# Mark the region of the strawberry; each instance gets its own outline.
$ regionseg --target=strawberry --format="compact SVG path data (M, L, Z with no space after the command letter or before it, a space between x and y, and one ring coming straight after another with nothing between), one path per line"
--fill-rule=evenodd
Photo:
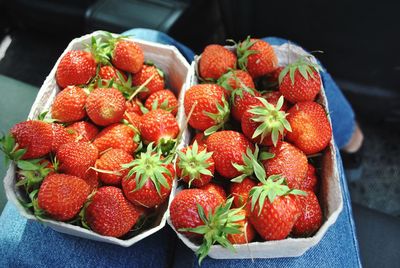
M246 137L259 144L270 146L272 145L276 146L277 142L282 139L286 132L287 131L291 131L290 125L286 119L287 114L283 111L280 110L284 102L283 96L281 97L275 106L271 104L263 98L257 98L259 103L250 107L243 115L241 119L241 125L243 133Z
M283 69L279 75L279 90L287 100L293 103L301 102L306 101L313 101L318 93L320 92L321 86L321 79L318 71L323 69L317 64L306 61L306 57L301 57L296 61L290 64Z
M229 178L233 178L242 174L237 170L233 164L240 165L244 164L243 154L246 154L246 149L249 148L253 151L254 147L252 143L242 134L238 132L232 131L220 131L212 134L208 137L206 143L208 151L213 152L213 158L215 162L215 168L218 173L224 177Z
M63 125L55 123L52 123L51 126L52 126L53 136L52 148L52 152L56 152L60 146L67 143L74 142L77 135L76 135L72 132L68 131Z
M114 88L97 88L89 94L86 103L86 110L88 115L93 122L98 125L103 126L107 126L111 124L119 122L123 117L123 115L126 109L125 99L121 92Z
M190 145L191 144L194 144L194 142L197 142L198 146L206 146L206 138L203 132L200 132L196 133L191 141Z
M278 175L268 177L267 179L262 179L258 186L253 187L250 192L251 202L248 202L247 206L250 207L250 211L249 219L256 230L264 240L278 240L285 239L290 233L295 223L301 214L300 206L295 194L303 194L303 192L296 190L290 190L287 186L283 184L285 178L282 178Z
M236 222L234 223L240 226L236 227L239 229L240 233L233 234L229 234L227 235L227 239L233 244L246 244L251 242L254 238L256 234L254 228L251 224L246 217L246 213L247 213L245 209L240 209L238 213L236 215L240 216L245 217L244 219Z
M123 118L125 120L135 128L135 132L136 131L139 133L140 126L141 116L135 112L129 112L125 111Z
M126 112L134 112L138 114L139 115L143 115L142 109L143 105L139 99L135 98L130 101L126 101Z
M308 191L306 190L313 191L315 194L317 191L318 179L316 173L315 167L312 164L308 163L308 168L306 176L301 182L299 186L299 189L301 190Z
M243 70L247 70L249 74L253 77L253 79L270 73L276 69L278 61L275 53L271 45L263 40L257 39L250 39L250 35L246 40L241 42L237 47L238 63L239 67Z
M249 73L242 70L230 70L224 74L218 79L217 84L225 88L228 92L231 92L236 89L241 88L248 88L255 89L255 85L252 78L249 74Z
M43 210L51 217L60 221L68 221L75 217L83 206L90 192L90 188L86 182L80 178L74 176L63 174L51 174L46 177L40 187L38 195L38 207Z
M308 155L317 153L323 150L330 142L332 135L332 129L324 109L320 104L313 102L302 102L296 104L289 110L287 119L292 128L292 132L287 134L287 140L291 142Z
M103 129L96 137L93 142L93 143L98 149L100 153L110 148L118 149L122 149L132 155L138 146L138 141L136 141L136 134L133 128L127 125L123 124L116 123L109 126Z
M96 170L99 174L98 176L101 181L106 184L113 185L118 185L121 183L121 179L127 175L128 170L123 170L121 165L129 163L133 161L133 157L125 151L121 149L112 149L107 151L97 159L95 164Z
M271 104L275 106L277 105L279 100L282 95L279 91L268 91L270 92L265 92L262 96ZM283 111L287 111L289 106L285 98L284 101L280 110Z
M93 56L90 52L74 50L70 50L61 59L57 67L56 74L56 81L58 85L62 88L72 85L83 85L88 83L96 74L96 69L97 65Z
M126 81L126 77L125 74L124 74L114 67L110 65L106 65L101 67L98 74L100 79L109 81L112 80L117 83L121 82L119 78L118 72Z
M283 141L278 143L276 147L270 147L270 153L274 154L274 157L267 160L262 161L266 172L267 176L278 174L282 175L286 180L288 187L292 189L294 188L298 189L302 183L306 176L308 168L308 161L306 155L300 150L294 146L289 143Z
M170 214L172 223L177 231L190 236L194 233L198 238L203 237L203 242L195 254L199 257L199 265L207 255L212 245L216 242L229 249L234 250L232 245L228 238L229 235L237 235L238 238L243 232L243 221L245 221L245 216L241 209L231 209L232 202L232 198L222 205L215 206L214 201L210 196L205 195L206 191L190 189L181 191L172 202L170 208Z
M298 196L299 201L301 208L301 214L294 225L292 231L293 235L303 237L310 236L316 232L320 227L322 223L322 212L317 198L315 194L311 191L306 191L307 196Z
M141 213L139 209L128 201L124 196L121 189L113 186L105 186L98 189L85 211L85 220L92 230L101 235L116 237L120 237L129 232L138 220Z
M57 94L53 104L51 108L52 118L53 118L60 122L65 123L77 121L83 119L86 115L85 107L87 96L85 90L79 87L75 86L69 86Z
M99 187L99 185L98 172L96 171L92 168L90 168L86 173L84 179L89 186L91 191L91 192Z
M29 159L42 157L46 155L50 152L52 148L53 138L53 133L51 125L42 121L36 120L29 120L17 124L13 126L10 130L10 134L15 140L15 148L7 148L9 149L7 154L11 154L16 151L20 149L26 150L21 159Z
M220 203L218 200L217 196L207 191L199 189L186 189L181 191L176 195L172 201L169 209L171 222L174 227L177 231L186 235L193 236L197 236L193 233L187 232L180 230L183 228L194 228L200 226L204 224L202 219L198 212L198 206L202 207L205 215L207 215L215 210L215 209Z
M111 44L113 49L112 56L112 63L115 67L124 71L132 73L136 73L140 71L143 65L144 61L144 55L142 49L135 42L122 39L110 39L109 41Z
M164 76L163 72L159 69L153 65L147 65L145 64L138 72L133 75L132 79L132 83L134 86L138 86L145 85L146 91L143 91L139 93L139 97L141 100L145 100L149 95L160 90L163 90L165 85Z
M176 116L178 109L178 101L176 97L172 91L165 89L153 93L148 97L145 103L145 107L149 110L153 110L158 108L169 111L170 112L175 116Z
M226 93L223 87L213 84L201 84L192 86L185 94L184 101L184 107L187 118L192 109L192 113L189 119L189 125L195 129L203 131L206 130L205 134L208 135L223 127L224 123L229 119L229 105L226 100Z
M194 142L194 144L190 146L184 148L177 152L178 156L176 162L176 170L177 176L187 183L188 183L189 189L192 185L196 187L200 187L210 182L213 176L214 172L214 161L212 157L212 153L208 152L204 146L198 146L197 142Z
M177 136L179 132L179 127L176 118L169 112L161 109L157 109L149 112L140 117L141 119L139 127L142 139L147 144L153 142L158 145L163 146L168 144L174 140Z
M153 144L149 144L146 151L141 153L138 157L131 162L127 164L122 165L124 169L129 169L128 175L122 179L122 188L128 200L137 205L149 208L157 206L163 203L169 197L171 190L175 172L172 164L167 163L162 159L161 152L156 152L156 148L153 149Z
M98 128L94 125L91 123L84 121L80 121L74 123L66 128L68 132L69 132L75 136L77 141L88 142L92 142L99 132Z
M210 183L204 185L204 186L198 188L207 191L213 194L217 197L219 204L224 204L227 198L225 190L219 185L215 183L210 182Z
M216 80L222 75L230 69L235 69L237 59L235 54L226 48L220 45L214 44L206 46L202 54L198 65L199 69L199 76L205 80Z
M258 184L253 180L247 177L241 182L239 183L232 182L230 185L230 195L234 198L233 202L236 208L237 207L241 207L247 204L248 196L249 198L249 193L252 188Z
M231 112L233 118L239 122L241 122L244 113L251 107L255 105L257 105L261 102L256 98L261 96L261 94L256 90L249 88L238 88L233 91L231 95L231 101L232 105Z
M89 143L85 142L72 142L60 146L56 154L56 156L59 162L59 171L82 178L82 179L86 178L89 168L93 166L98 157L98 152L97 148L93 145Z

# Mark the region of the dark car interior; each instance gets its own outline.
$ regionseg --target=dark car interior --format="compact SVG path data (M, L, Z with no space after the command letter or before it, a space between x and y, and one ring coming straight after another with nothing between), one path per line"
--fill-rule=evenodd
M313 0L299 1L189 0L38 0L34 1L22 0L7 1L0 0L0 91L6 98L1 101L0 114L10 114L17 104L21 106L12 118L0 118L1 130L5 131L15 122L23 120L32 103L12 103L16 96L24 95L27 100L32 100L61 53L72 39L96 30L105 30L117 33L133 28L149 28L165 32L198 53L209 43L226 44L226 39L243 40L248 35L256 37L274 36L288 39L310 51L321 50L317 57L335 80L353 107L365 138L361 153L351 157L343 156L352 203L362 263L365 267L393 267L400 262L400 163L400 146L398 142L400 137L400 57L399 50L400 32L397 21L400 1L317 1ZM1 186L0 197L0 212L7 200ZM1 175L5 176L5 168L1 166Z

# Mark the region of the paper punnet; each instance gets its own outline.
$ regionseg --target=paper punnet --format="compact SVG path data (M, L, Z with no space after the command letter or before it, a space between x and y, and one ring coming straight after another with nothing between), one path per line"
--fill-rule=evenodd
M183 96L182 92L190 85L189 72L190 67L186 60L175 47L135 39L134 41L142 48L146 60L150 60L163 70L166 75L167 80L166 82L178 97L179 102L182 103ZM168 200L160 208L159 213L152 226L135 236L125 240L117 238L100 235L94 232L75 225L48 219L41 221L56 231L68 234L93 240L115 244L126 247L130 246L150 235L156 232L165 226ZM70 50L83 50L91 41L91 37L101 37L106 39L107 35L101 31L97 31L90 34L72 40L58 60L43 84L30 111L28 118L31 119L37 118L40 113L46 110L49 110L59 90L55 77L57 67L62 57ZM9 167L4 182L5 190L8 200L14 203L21 215L32 220L37 220L31 211L23 207L18 200L18 198L23 198L23 193L15 187L16 179L16 166L12 163ZM184 112L180 106L177 116L180 128L183 129L184 117Z
M339 176L337 166L336 150L334 144L333 136L328 146L324 151L321 160L322 171L320 175L320 191L319 198L323 215L323 223L318 232L311 237L305 238L288 238L283 240L259 242L252 242L248 244L238 245L233 245L236 251L235 253L219 245L213 245L209 251L208 256L218 259L233 259L266 258L291 257L300 256L312 247L316 245L323 237L330 226L334 224L343 208L343 202ZM301 48L302 47L287 43L279 46L272 46L278 58L278 66L285 66L300 57L305 55L310 56L313 62L317 63L316 59ZM200 245L194 243L175 229L168 214L167 222L175 231L184 244L194 251L197 251ZM191 69L190 84L191 86L199 83L196 75L198 72L197 67L200 56L191 63ZM318 102L322 104L328 112L328 104L323 86L318 97ZM190 143L190 131L185 131L181 147L183 147ZM178 187L172 190L170 199L170 203L175 196L182 188ZM234 47L229 47L229 49L234 49ZM328 116L329 121L331 121L329 115Z

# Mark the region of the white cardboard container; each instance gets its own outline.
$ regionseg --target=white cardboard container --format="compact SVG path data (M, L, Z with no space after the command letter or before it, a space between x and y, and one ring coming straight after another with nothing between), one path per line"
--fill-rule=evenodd
M144 52L145 60L150 60L163 70L167 79L167 83L176 94L180 103L183 103L183 94L181 94L190 84L190 67L186 60L174 46L164 45L135 39L134 41L142 48ZM125 240L117 238L100 235L92 231L70 224L53 220L45 219L42 222L56 231L88 239L119 245L124 247L128 247L156 232L165 226L168 201L166 201L159 210L160 212L152 227L129 239ZM42 85L28 116L29 119L37 118L40 113L50 108L59 89L56 83L55 76L57 67L62 57L70 50L81 50L85 49L85 44L90 44L92 37L100 37L107 38L103 31L97 31L90 34L72 40L58 60ZM37 220L30 210L25 209L17 199L23 197L21 191L15 187L16 179L16 169L14 164L11 164L4 179L5 190L8 200L14 203L21 215L30 220ZM184 129L184 110L180 106L177 116L181 129ZM176 189L176 184L172 186Z
M320 178L320 193L319 198L323 214L323 223L319 230L312 237L306 238L288 238L283 240L259 242L252 242L248 244L240 245L234 245L236 252L233 252L219 245L213 245L210 250L208 256L217 259L242 259L265 258L294 257L301 256L309 249L317 244L323 237L331 225L334 224L343 208L342 194L337 166L336 151L332 137L328 147L324 152L322 159L322 170ZM292 44L284 44L280 46L272 46L278 58L278 66L284 66L302 56L309 54L300 47ZM199 245L194 243L175 229L168 214L167 222L172 227L184 244L194 251L198 251ZM190 85L194 85L200 83L196 77L198 56L191 65ZM318 102L323 104L326 110L328 110L328 105L325 93L322 85L321 92L318 98ZM190 143L190 133L186 130L180 148ZM173 188L170 199L170 203L178 192L183 189L181 187ZM317 62L315 58L311 56L313 62ZM234 47L228 47L230 50Z

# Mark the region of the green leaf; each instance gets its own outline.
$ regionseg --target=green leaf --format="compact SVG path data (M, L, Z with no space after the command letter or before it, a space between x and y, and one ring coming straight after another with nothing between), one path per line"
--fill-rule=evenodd
M28 161L22 160L18 160L16 163L19 169L25 170L28 171L33 171L38 170L42 167L38 165L30 162Z

